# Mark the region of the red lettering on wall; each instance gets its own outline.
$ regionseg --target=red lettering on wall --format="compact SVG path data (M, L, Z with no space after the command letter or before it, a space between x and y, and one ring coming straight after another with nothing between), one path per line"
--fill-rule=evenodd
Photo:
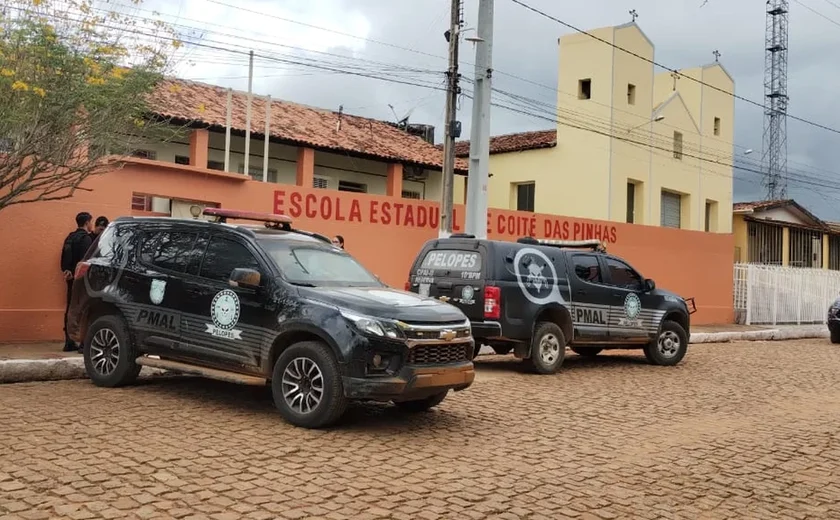
M301 204L302 198L302 194L298 192L293 192L290 197L291 208L290 209L290 216L294 218L300 217L302 213Z
M360 222L362 221L361 214L361 209L360 204L358 199L353 199L352 201L349 219L350 222L354 221Z
M362 206L362 199L349 197L345 195L333 195L323 190L307 193L285 189L274 191L273 210L274 214L287 214L293 218L299 218L355 222L421 228L437 229L440 222L440 207L433 205L406 201L372 200ZM593 222L579 222L558 218L545 217L541 229L542 233L538 232L537 216L527 213L487 211L487 234L496 234L510 238L543 236L549 239L573 240L596 239L611 243L616 243L616 227ZM461 232L462 227L458 222L458 209L453 208L452 232ZM350 203L349 214L347 208Z

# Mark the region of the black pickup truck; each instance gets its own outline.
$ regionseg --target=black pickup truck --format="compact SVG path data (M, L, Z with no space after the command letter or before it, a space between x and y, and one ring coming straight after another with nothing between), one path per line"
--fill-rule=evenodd
M605 349L642 349L650 362L659 365L675 365L685 357L689 340L690 316L694 311L694 301L655 287L653 280L644 278L623 259L607 254L600 241L545 241L528 237L512 242L477 239L469 235L454 235L450 238L429 240L422 248L411 269L407 290L443 300L460 308L470 320L476 345L489 345L499 354L514 352L516 357L525 360L540 374L555 373L562 365L566 347L583 356L593 356Z

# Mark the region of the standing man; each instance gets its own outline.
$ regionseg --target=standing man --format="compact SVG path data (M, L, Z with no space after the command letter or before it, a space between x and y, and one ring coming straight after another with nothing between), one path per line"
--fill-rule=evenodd
M72 295L73 278L76 266L83 258L92 242L91 235L93 231L93 222L91 214L86 212L82 212L76 215L77 229L67 235L63 245L61 255L61 268L67 287L67 298L64 319L65 343L63 352L76 351L78 347L67 334L67 317Z
M94 226L93 231L90 235L92 241L96 239L105 229L109 224L109 220L104 216L100 216L96 218Z

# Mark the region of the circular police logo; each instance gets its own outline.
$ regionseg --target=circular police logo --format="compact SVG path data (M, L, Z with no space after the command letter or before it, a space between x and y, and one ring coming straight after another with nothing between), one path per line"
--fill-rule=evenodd
M461 297L462 301L472 301L474 297L474 290L472 286L464 286L462 290Z
M628 293L625 299L624 306L626 317L630 320L635 320L639 316L641 309L641 303L638 297L635 293Z
M538 305L543 305L551 302L564 303L556 284L557 276L556 270L550 259L540 250L533 248L521 248L514 257L514 268L518 284L524 295L531 302Z
M237 324L240 313L240 302L237 294L233 290L225 289L216 294L212 301L211 308L211 317L215 326L224 330L231 330Z

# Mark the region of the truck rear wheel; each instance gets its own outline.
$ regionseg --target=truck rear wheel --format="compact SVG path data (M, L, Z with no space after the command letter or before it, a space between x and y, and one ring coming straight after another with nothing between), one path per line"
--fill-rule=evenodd
M644 351L646 358L653 364L664 366L672 366L678 364L684 357L687 352L688 342L688 336L685 330L677 322L671 321L664 321L656 339L645 346Z
M87 374L95 385L103 387L117 387L133 383L139 375L141 368L135 361L137 357L129 330L123 318L115 315L106 315L96 318L90 326L84 339L83 360Z
M550 322L542 322L537 324L534 335L531 341L531 348L530 357L526 361L529 367L539 374L553 374L558 371L563 362L565 354L566 341L562 330L557 324Z

